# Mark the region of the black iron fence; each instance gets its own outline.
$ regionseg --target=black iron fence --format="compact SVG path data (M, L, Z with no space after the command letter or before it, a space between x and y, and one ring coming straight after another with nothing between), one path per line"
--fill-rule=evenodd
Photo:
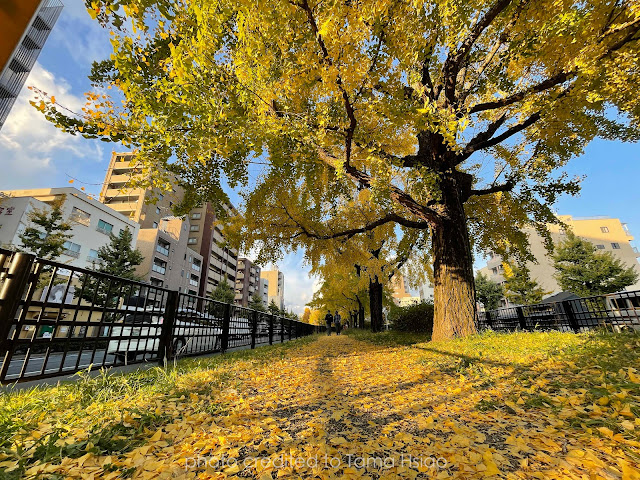
M579 332L601 327L615 331L632 330L640 331L640 291L631 291L599 296L589 297L524 306L508 307L479 313L479 330L490 329L498 331L533 330L554 330Z
M257 346L294 339L314 333L316 326L262 312L205 298L39 258L32 255L0 249L0 383L19 382L71 374L81 370L103 368L154 361L163 364L178 357L199 355L225 351L232 348Z

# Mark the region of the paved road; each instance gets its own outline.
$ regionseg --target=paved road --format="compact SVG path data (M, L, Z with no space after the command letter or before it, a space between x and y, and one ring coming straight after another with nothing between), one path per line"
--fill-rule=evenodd
M108 366L116 361L112 354L107 354L105 350L97 350L94 356L92 351L82 352L79 356L79 352L68 352L64 360L64 370L71 370L76 369L77 363L77 369L81 370L92 365L101 365L106 354L106 362ZM59 371L60 367L62 363L63 353L50 353L44 372L42 370L45 358L45 354L35 354L31 355L25 369L25 375L36 375L42 373L51 373ZM24 363L25 355L16 355L12 359L9 365L7 375L7 380L10 380L19 375ZM78 363L78 356L80 359Z
M54 383L60 380L68 380L76 371L86 369L91 365L98 366L102 365L106 355L105 368L113 367L116 362L115 355L107 354L105 349L95 351L95 356L92 351L78 352L68 352L64 360L64 371L59 375L46 379L29 382L29 386L35 383ZM42 371L45 355L40 353L31 355L25 369L25 376L57 373L60 369L63 353L50 353L44 372ZM10 382L18 378L24 363L25 354L14 355L10 363L5 380ZM127 371L142 367L157 365L156 360L146 353L147 362L134 364L125 367L122 360L118 360L116 371L123 369ZM231 337L228 352L249 349L250 345L234 346L236 342L243 342L238 338ZM268 345L268 336L258 336L256 347ZM279 334L274 340L274 344L280 343ZM142 360L141 353L136 359ZM3 361L0 357L0 368ZM81 357L78 363L78 356Z

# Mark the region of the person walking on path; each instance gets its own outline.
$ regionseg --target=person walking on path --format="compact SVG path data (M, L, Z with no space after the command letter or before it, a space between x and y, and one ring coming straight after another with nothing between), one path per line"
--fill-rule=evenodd
M331 334L332 325L333 321L333 317L330 311L327 311L327 313L325 317L325 321L327 326L327 335L330 336Z
M339 335L341 334L341 317L338 311L339 310L336 310L333 319L333 321L335 325L336 330L336 334Z

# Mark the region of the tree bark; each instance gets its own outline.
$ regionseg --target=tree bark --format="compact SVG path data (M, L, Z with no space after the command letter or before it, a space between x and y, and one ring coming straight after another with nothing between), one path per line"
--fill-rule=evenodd
M467 222L459 186L454 178L448 178L441 183L442 201L446 214L432 229L432 241L434 260L434 322L432 340L440 340L465 336L476 332L476 305L473 269L473 261L469 241Z
M378 332L382 330L383 316L382 308L383 292L383 286L376 276L375 280L370 280L369 288L371 323L371 328L373 332Z
M364 329L365 315L365 309L363 305L361 305L360 304L358 313L359 321L359 327L360 329Z

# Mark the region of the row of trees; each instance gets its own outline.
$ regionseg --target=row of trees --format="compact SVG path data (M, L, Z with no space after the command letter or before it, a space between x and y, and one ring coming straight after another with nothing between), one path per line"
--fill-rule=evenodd
M533 227L548 238L547 223L558 223L551 207L561 193L577 194L579 179L569 178L561 169L596 137L634 141L640 137L637 64L640 35L640 11L631 0L481 0L453 3L442 0L399 2L392 0L325 2L309 0L232 0L217 4L163 0L85 0L90 13L113 32L111 59L95 63L90 77L97 90L89 93L82 113L63 108L42 91L32 103L57 127L72 134L118 142L137 150L148 181L161 186L169 169L183 177L188 194L185 208L209 199L220 205L226 200L223 183L243 194L245 215L235 219L245 246L258 248L262 257L272 259L289 250L304 249L313 268L348 268L367 285L373 327L378 324L384 286L407 246L430 257L435 287L434 339L467 335L475 331L476 303L472 251L494 249L505 258L530 259L524 227ZM267 165L260 176L252 175L255 162Z
M555 277L562 291L570 291L582 297L600 295L617 292L638 281L639 275L633 267L627 267L609 252L598 252L593 244L570 233L566 240L558 245L552 257L556 272ZM504 286L491 281L484 275L480 273L476 276L477 297L487 310L497 309L503 296L513 304L522 305L539 303L543 297L552 292L546 292L530 274L526 266L514 266L504 262Z

